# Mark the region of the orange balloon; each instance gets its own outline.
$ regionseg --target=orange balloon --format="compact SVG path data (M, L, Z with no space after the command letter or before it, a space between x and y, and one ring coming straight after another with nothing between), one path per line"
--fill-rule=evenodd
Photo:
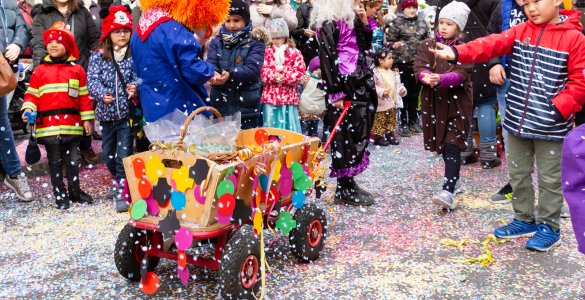
M178 251L178 266L182 268L183 269L185 268L187 263L186 260L186 255L185 251L179 250Z
M149 294L149 295L154 293L158 290L159 284L159 279L157 275L153 272L148 272L147 271L145 283L141 279L140 284L141 282L141 288L144 293Z
M132 161L133 170L134 170L135 177L140 179L141 178L145 175L145 163L141 158L137 158Z
M255 133L255 140L258 145L261 145L268 140L268 133L263 129L257 129Z

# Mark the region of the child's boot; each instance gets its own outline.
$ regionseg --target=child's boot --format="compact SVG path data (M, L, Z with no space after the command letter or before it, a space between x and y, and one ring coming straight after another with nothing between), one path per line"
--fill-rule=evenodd
M390 145L390 143L384 136L378 135L373 135L374 145L381 146L385 147Z
M468 138L467 142L467 146L465 150L461 152L461 164L464 165L472 164L477 162L478 158L473 147L473 138Z
M338 178L338 182L335 194L336 198L337 199L345 203L350 205L361 206L367 206L374 205L375 201L372 195L368 192L360 188L351 177Z
M501 165L502 163L501 159L497 155L498 147L497 142L493 142L489 143L480 143L480 156L481 164L483 169L489 169L497 167Z
M54 195L57 208L58 209L65 210L70 208L70 200L64 185L60 186L53 189L54 191Z

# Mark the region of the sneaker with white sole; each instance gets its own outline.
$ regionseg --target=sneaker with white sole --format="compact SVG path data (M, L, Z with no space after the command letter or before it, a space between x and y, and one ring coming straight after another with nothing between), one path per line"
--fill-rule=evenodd
M453 210L457 207L456 206L454 202L454 195L448 191L444 190L442 190L433 196L432 201L433 203L442 207L449 210Z
M494 230L494 235L499 238L504 238L511 239L523 237L531 237L535 235L538 229L538 224L534 223L536 222L528 223L514 219L511 223L499 228Z
M560 233L560 229L555 231L547 224L539 224L537 227L537 231L535 235L530 239L526 243L526 248L532 250L542 252L546 252L551 250L555 247L559 246L561 243Z
M14 192L19 199L24 202L29 202L33 200L34 196L29 186L27 177L23 173L14 178L14 179L9 176L5 176L3 183L9 188L14 191Z

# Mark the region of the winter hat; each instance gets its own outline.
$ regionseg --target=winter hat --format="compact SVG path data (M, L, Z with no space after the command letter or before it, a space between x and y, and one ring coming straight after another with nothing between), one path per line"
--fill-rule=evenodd
M287 24L284 18L275 18L270 21L269 20L268 26L267 26L270 32L271 38L289 38L289 29Z
M244 20L246 24L250 21L250 14L249 5L246 0L231 0L231 5L229 11L229 15L233 15L242 17Z
M72 32L68 30L64 22L58 20L53 26L46 30L43 34L43 41L46 47L50 42L55 40L63 44L66 50L69 55L75 58L79 58L79 52L75 40L74 36Z
M447 5L442 8L439 14L439 19L447 19L452 21L456 23L461 31L464 29L468 19L470 13L470 9L464 2L453 1Z
M316 70L320 68L320 60L319 56L315 56L309 63L309 64L308 68L310 72L314 72Z
M131 15L126 6L110 6L109 9L105 8L100 11L100 15L102 18L102 35L100 38L103 42L112 32L118 29L127 29L132 30L133 21Z
M416 0L402 0L400 4L400 9L403 10L407 8L408 7L414 7L418 8L418 1Z

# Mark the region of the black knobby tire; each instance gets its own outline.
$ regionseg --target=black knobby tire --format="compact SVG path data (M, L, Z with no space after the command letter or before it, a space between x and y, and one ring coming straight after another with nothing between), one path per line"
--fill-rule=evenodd
M289 234L289 238L290 250L295 257L305 262L317 260L320 252L324 247L324 245L327 234L327 221L324 211L313 204L306 204L304 207L296 211L294 218L298 224Z
M260 242L258 238L254 236L254 231L252 225L243 225L227 243L223 250L219 271L220 288L220 292L223 299L254 299L254 295L258 292L260 284Z
M129 280L137 282L140 281L141 277L140 271L141 261L144 256L141 249L141 246L146 246L150 240L150 247L156 247L152 243L153 233L149 231L139 229L127 224L122 230L119 235L116 243L114 255L115 263L118 270L121 275ZM150 256L152 257L148 257L148 271L154 271L159 262L160 258Z

